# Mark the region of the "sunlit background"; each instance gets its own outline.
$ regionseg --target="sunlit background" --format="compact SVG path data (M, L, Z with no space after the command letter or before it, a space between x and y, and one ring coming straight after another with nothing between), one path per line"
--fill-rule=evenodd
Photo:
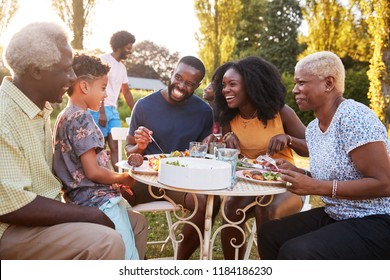
M121 30L125 30L135 35L137 42L145 40L149 40L159 45L165 46L172 52L178 51L183 55L196 55L198 47L195 37L195 32L198 30L199 24L195 14L194 5L193 0L101 0L97 3L92 15L90 18L89 33L85 39L84 44L85 49L91 50L99 48L105 52L110 52L109 39L114 32ZM9 26L7 34L11 34L13 30L33 21L54 20L59 20L51 5L51 0L19 0L19 10Z

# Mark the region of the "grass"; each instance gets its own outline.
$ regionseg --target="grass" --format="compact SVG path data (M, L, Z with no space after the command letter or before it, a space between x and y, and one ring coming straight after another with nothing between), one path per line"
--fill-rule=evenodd
M149 240L164 240L168 235L168 231L164 212L156 212L154 213L150 212L145 214L149 224L149 231L148 236ZM161 252L161 245L148 245L146 254L147 258L168 258L173 256L173 249L170 240ZM221 245L220 236L216 236L213 253L213 259L222 260L223 258L222 246ZM309 162L308 158L304 158L294 154L295 163L299 167L309 169ZM318 196L311 196L310 201L313 208L321 206L322 202ZM250 255L250 259L259 259L256 246L253 246ZM213 228L216 228L221 225L222 217L218 214L215 224ZM199 259L199 250L196 250L190 259ZM173 222L177 221L173 216Z

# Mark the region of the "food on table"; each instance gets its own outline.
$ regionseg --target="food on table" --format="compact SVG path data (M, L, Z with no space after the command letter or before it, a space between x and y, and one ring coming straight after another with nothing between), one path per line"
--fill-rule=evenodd
M243 176L247 178L263 181L264 180L264 176L263 176L262 172L256 171L252 171L246 170L244 171L243 172Z
M270 172L264 172L263 175L265 180L268 181L282 181L281 176L280 178L280 173L276 172L268 171Z
M170 157L189 157L190 155L189 150L181 151L175 150L177 151L173 151L170 153Z
M177 160L170 162L167 161L166 164L168 164L181 167L187 167L187 165L185 164L179 164L181 163Z
M164 154L160 154L147 156L148 158L148 164L154 171L158 171L159 169L159 165L160 159L170 157L189 157L189 150L181 151L175 150L177 151L172 151L168 156Z
M142 165L144 160L142 155L138 153L133 153L129 155L127 160L129 165L133 167L138 167Z
M166 158L166 155L162 154L158 154L160 155L153 155L148 157L148 164L154 171L158 171L159 167L159 163L160 159L165 158Z
M244 169L243 174L244 177L256 180L265 181L280 181L282 180L279 173L270 171L268 172L262 172L254 170L245 170Z

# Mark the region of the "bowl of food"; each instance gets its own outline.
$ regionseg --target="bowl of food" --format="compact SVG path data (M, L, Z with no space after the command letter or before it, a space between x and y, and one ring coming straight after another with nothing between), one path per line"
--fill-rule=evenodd
M164 158L159 161L158 182L173 187L194 190L212 190L225 189L229 187L231 183L231 164L221 161L200 158L180 157L175 158Z

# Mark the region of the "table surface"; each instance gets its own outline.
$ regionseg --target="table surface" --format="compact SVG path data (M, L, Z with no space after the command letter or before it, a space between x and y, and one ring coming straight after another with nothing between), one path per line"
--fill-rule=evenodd
M131 176L136 180L146 184L165 189L181 191L192 193L199 193L209 195L234 196L250 196L269 195L282 193L286 192L286 188L282 186L276 186L272 184L255 183L244 179L238 178L237 184L233 188L233 190L222 189L220 190L199 190L179 188L173 186L169 186L158 182L158 176L155 174L138 174L129 170Z
M196 194L208 195L205 216L205 226L203 230L203 237L200 229L189 220L197 212L197 206L195 206L194 212L191 216L186 218L175 215L179 220L173 224L169 231L170 237L175 244L176 249L181 240L176 239L174 231L177 225L187 223L192 225L198 232L200 243L200 259L212 259L212 257L214 242L218 233L227 226L235 228L241 232L245 241L245 231L243 230L237 225L240 222L233 222L226 218L224 211L226 198L230 196L254 196L253 202L248 204L245 208L241 209L245 216L246 211L251 207L257 204L260 206L266 206L273 200L273 195L286 192L286 188L282 186L268 185L261 183L257 183L247 180L238 178L237 184L233 188L233 190L222 189L218 190L199 190L179 188L173 186L169 186L158 182L158 175L152 174L137 173L130 170L128 171L134 179L147 185L157 187L163 189L192 193L196 200ZM212 217L214 196L220 196L224 197L221 205L222 215L229 225L221 225L212 235ZM271 198L268 203L262 205L258 199L266 195L271 195ZM236 258L238 255L238 248L243 246L246 243L244 242L235 246L236 250ZM177 250L175 249L175 254L174 258L177 259ZM172 204L174 202L169 199ZM167 198L164 193L164 198Z

